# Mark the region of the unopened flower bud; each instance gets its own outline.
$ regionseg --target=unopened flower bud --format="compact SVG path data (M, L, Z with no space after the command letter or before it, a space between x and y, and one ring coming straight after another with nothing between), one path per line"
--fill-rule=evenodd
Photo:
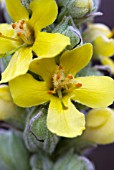
M99 144L108 144L114 142L114 111L112 109L108 108L103 108L101 109L94 109L88 112L88 114L86 116L86 129L82 137L83 138L89 141Z

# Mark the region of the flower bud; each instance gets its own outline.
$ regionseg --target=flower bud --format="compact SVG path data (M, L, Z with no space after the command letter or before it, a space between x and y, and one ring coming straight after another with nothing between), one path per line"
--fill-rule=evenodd
M59 158L55 164L54 163L54 167L53 170L61 170L59 169L64 170L66 170L67 167L67 170L73 170L75 166L75 170L94 170L94 167L92 163L86 158L82 156L77 156L79 155L73 154L71 151L69 152L64 156Z
M108 108L103 108L101 109L94 109L88 112L88 114L86 116L86 129L82 137L83 138L89 141L99 144L108 144L114 142L114 111L112 109Z
M88 26L84 33L83 34L83 38L84 42L92 42L98 37L103 35L107 37L108 38L109 38L113 35L112 34L111 30L108 28L109 27L103 24L98 23L96 24L88 24Z
M70 15L73 19L78 20L78 19L82 19L92 12L94 8L94 5L93 0L71 0L73 1L69 0L70 1L66 0L68 1L62 1L64 2L59 1L58 3L60 6L64 6L61 8L61 12L59 16L59 21L62 17L62 16L66 15L68 16Z
M71 17L64 17L62 21L53 29L54 34L55 33L57 32L69 37L71 42L71 45L66 48L69 49L69 50L76 47L77 46L82 45L83 43L83 42L80 31L78 30L80 29L75 28L73 21Z
M53 152L55 148L57 143L58 143L59 139L56 135L50 132L47 128L46 122L47 114L47 110L43 108L40 108L35 111L31 112L28 117L26 124L26 127L24 133L24 138L26 146L27 147L29 151L34 152L39 151L39 147L40 148L46 152L51 153Z

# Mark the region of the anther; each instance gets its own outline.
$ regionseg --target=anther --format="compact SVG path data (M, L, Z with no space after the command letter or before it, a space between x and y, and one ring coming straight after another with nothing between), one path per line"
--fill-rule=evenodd
M14 22L12 25L13 30L14 29L16 28L16 24Z
M62 66L59 66L59 70L62 70Z
M73 76L72 75L68 75L67 78L72 79L73 79Z
M78 88L82 87L82 84L81 83L77 83L75 86Z
M23 20L22 19L21 24L24 24L26 22Z
M57 74L56 80L59 80L61 76L60 74Z
M50 90L49 92L48 90L48 94L55 94L54 90Z

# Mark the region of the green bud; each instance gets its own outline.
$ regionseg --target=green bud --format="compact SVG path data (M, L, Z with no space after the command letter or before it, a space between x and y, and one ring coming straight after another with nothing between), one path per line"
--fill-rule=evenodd
M39 148L45 151L46 152L51 153L53 152L55 148L57 143L58 143L59 139L56 135L50 132L47 128L46 122L47 114L47 110L43 108L41 108L36 111L33 111L33 112L29 114L26 124L26 127L24 133L24 137L25 143L27 147L31 152L35 152L39 150Z
M16 132L12 131L14 132L10 131L0 130L0 170L30 170L29 159L29 154L25 147L24 143L20 134Z
M61 170L59 169L63 170L67 170L65 169L70 170L94 170L94 166L93 165L87 158L80 156L77 155L72 153L73 152L68 152L70 153L66 153L68 154L64 156L65 157L59 158L59 159L54 165L54 166L53 170Z
M70 17L64 17L62 21L54 28L52 32L56 33L57 32L69 37L71 42L71 45L66 48L69 49L69 50L76 47L77 46L82 45L83 43L83 42L80 31L78 31L80 30L76 28L74 23L73 22L72 18Z
M40 152L32 156L30 162L32 169L33 170L51 170L53 165L53 164L47 155L43 152Z
M62 0L58 2L60 6L64 6L61 8L61 10L58 20L60 21L63 16L65 15L70 16L68 15L72 16L72 18L76 20L84 18L93 11L94 7L94 5L93 0L71 0L67 1L69 0L65 1L64 5L61 1L62 1Z

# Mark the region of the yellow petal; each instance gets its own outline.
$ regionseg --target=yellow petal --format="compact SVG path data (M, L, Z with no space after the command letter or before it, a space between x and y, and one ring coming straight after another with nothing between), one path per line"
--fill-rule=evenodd
M0 37L0 54L2 54L7 53L7 52L12 50L18 47L20 44L14 41L10 40ZM13 37L14 37L15 33L14 35L14 31L11 26L12 25L6 24L0 24L0 34L1 32L4 36Z
M58 11L56 2L54 1L56 0L33 0L30 5L30 9L32 10L32 16L29 22L30 22L31 25L34 26L34 29L39 30L40 30L53 23L55 20L57 16Z
M31 48L22 48L16 52L13 56L4 72L2 74L2 79L0 83L8 82L9 81L20 75L24 74L28 71L30 63L32 59L32 53Z
M71 74L75 75L78 72L88 64L92 56L92 45L88 43L88 44L83 45L72 50L68 51L67 51L62 55L60 60L60 64L63 68L66 74L67 76L67 74Z
M93 43L94 54L100 56L107 56L108 57L113 55L114 53L114 40L112 39L108 39L108 38L104 36L100 36L98 37L97 37L95 41Z
M73 91L74 95L75 95L72 99L76 101L89 107L96 108L102 107L106 107L112 103L114 99L114 81L110 77L104 76L91 76L87 77L82 77L76 78L77 83L81 83L82 85L83 86Z
M64 50L64 48L68 45L70 45L70 39L67 37L61 34L57 33L53 33L39 32L37 35L35 42L33 46L33 50L37 55L40 58L48 58L53 57L57 55Z
M10 16L13 20L14 21L18 21L22 19L27 20L29 19L29 14L27 10L25 10L27 9L23 7L21 3L21 0L6 0L6 7Z
M3 85L1 86L0 87L0 120L4 120L14 116L17 114L18 114L18 111L17 107L13 102L10 92L9 87L7 85Z
M85 128L85 119L83 114L77 110L73 104L72 105L71 101L68 101L68 107L67 109L63 107L59 98L53 96L51 99L51 103L50 103L48 112L47 121L47 125L50 131L58 135L58 136L69 137L71 138L74 137L81 135L83 131Z
M14 101L18 106L25 107L29 107L34 106L45 103L46 102L50 100L50 95L48 94L48 90L45 82L38 81L35 79L29 74L25 74L25 75L20 76L9 82L10 90Z
M112 59L105 57L100 57L101 63L104 65L106 65L110 67L113 74L114 74L114 61Z
M86 129L82 137L87 140L91 141L98 144L108 144L114 142L114 112L113 110L108 108L103 108L105 109L94 109L89 112L88 113L86 117Z
M29 69L29 70L36 74L40 75L47 83L48 84L50 85L52 82L52 77L54 73L56 70L57 66L55 62L55 59L54 58L46 59L42 58L44 59L37 59L39 58L35 59L31 62Z

